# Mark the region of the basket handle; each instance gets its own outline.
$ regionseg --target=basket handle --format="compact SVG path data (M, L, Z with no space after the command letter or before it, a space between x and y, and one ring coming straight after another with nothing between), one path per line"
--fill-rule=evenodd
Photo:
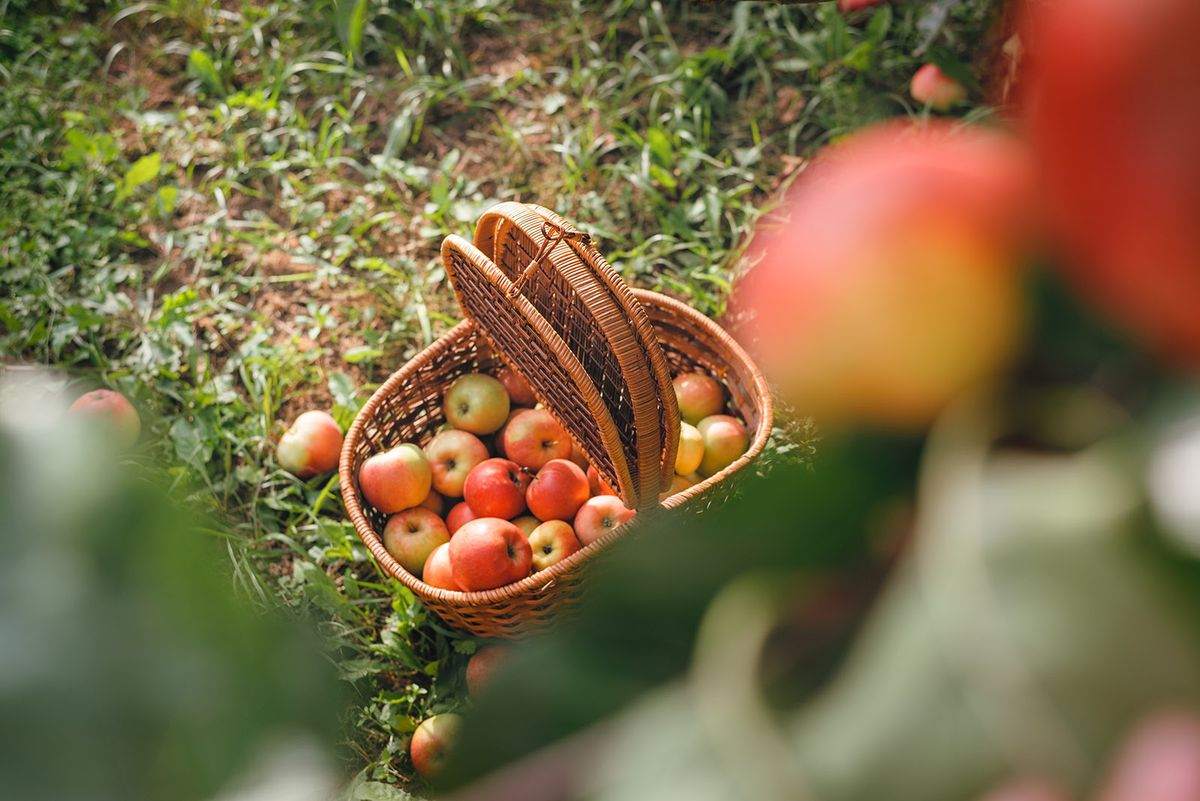
M569 226L560 225L549 220L545 220L541 227L543 242L531 261L512 282L506 293L508 299L514 299L520 294L526 278L534 273L558 243L564 240L578 239L581 244L590 244L590 235Z

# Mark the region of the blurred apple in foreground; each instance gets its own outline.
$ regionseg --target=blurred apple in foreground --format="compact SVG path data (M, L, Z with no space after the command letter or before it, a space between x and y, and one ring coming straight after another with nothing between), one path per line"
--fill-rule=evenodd
M1200 365L1200 149L1200 50L1194 40L1200 25L1200 4L1193 0L1062 0L1028 4L1021 37L1029 56L1025 117L1042 178L1047 215L1065 253L1068 273L1098 304L1161 352L1194 367Z
M462 716L452 713L445 713L428 718L420 724L414 733L410 745L410 753L414 767L421 777L428 780L436 777L443 769L445 761L462 724Z
M105 388L88 392L82 395L71 404L68 411L71 415L103 420L112 430L123 447L131 447L137 440L140 433L140 420L137 412L129 401L120 393ZM335 450L332 464L327 470L336 467L338 457ZM340 451L341 433L339 428L337 450ZM319 448L316 455L323 456ZM321 414L316 412L307 414Z
M1004 368L1018 345L1022 324L1018 263L1032 174L1026 152L1020 144L997 131L935 122L924 126L890 123L876 126L827 149L787 197L786 222L757 234L751 250L760 260L736 286L731 306L737 333L787 400L825 425L858 422L893 428L923 427L955 396Z

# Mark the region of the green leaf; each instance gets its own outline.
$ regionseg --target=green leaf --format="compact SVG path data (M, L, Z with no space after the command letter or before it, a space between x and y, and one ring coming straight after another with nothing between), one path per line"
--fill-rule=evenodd
M368 14L368 0L334 0L335 24L339 38L347 52L354 57L358 57L361 51L362 41Z
M200 81L211 93L221 96L225 95L225 87L215 63L207 53L198 48L192 50L188 57L187 72L189 76Z
M891 6L887 5L882 5L872 16L865 29L867 37L870 41L877 43L883 42L890 28L893 16Z
M669 169L672 165L672 154L673 150L670 138L662 129L656 127L649 130L647 136L647 141L654 161L659 165Z
M937 66L949 77L976 92L982 91L981 87L971 70L953 52L942 46L933 46L928 51L928 56L931 62Z
M347 363L354 364L362 362L371 361L383 355L383 351L379 349L366 346L358 346L347 351L343 354L343 358Z
M155 152L138 159L124 175L118 194L118 199L123 199L129 196L139 187L157 177L161 168L161 154Z

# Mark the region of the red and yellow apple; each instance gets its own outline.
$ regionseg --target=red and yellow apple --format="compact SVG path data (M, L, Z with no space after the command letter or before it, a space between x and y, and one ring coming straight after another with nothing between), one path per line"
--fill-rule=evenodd
M910 93L914 100L940 111L944 111L967 99L967 90L962 84L945 74L936 64L928 63L920 67L913 76L910 87Z
M721 412L724 407L724 395L721 385L712 377L703 373L693 372L679 375L674 378L673 382L680 413L684 421L693 424L706 417Z
M458 430L449 430L437 434L426 444L424 451L431 467L433 488L443 495L450 497L461 497L467 476L473 468L490 457L487 448L477 436L466 431Z
M533 571L541 571L580 550L582 546L571 525L563 520L550 520L538 526L529 536L529 543L532 550Z
M704 439L696 427L687 422L681 422L681 429L675 463L675 474L682 476L696 472L704 456Z
M477 465L468 476L464 486L464 497L476 517L497 517L509 520L522 514L526 510L525 492L531 479L530 475L524 472L516 462L501 458L491 458Z
M535 517L530 515L526 515L515 518L511 521L515 525L528 537L529 535L542 521Z
M541 521L571 520L590 495L589 481L583 470L573 462L565 459L554 459L547 462L537 473L526 491L526 502L529 509Z
M512 405L532 407L539 401L527 381L514 371L508 368L504 368L497 373L497 377L508 393Z
M511 651L504 646L488 645L480 648L473 654L468 662L466 670L466 681L469 694L475 697L491 681L494 674L511 656Z
M364 461L359 471L359 484L366 500L380 511L389 514L420 505L427 497L432 487L432 475L429 463L423 451L414 444L404 443L388 451L373 455Z
M479 517L472 510L466 501L461 501L454 505L446 516L446 521L449 533L453 536L456 531L468 522Z
M400 512L390 517L385 526L382 538L386 550L409 572L419 577L430 554L437 546L447 543L450 538L446 525L440 517L428 509L418 506Z
M508 520L492 517L482 517L468 523L458 530L450 541L450 562L455 582L466 591L478 591L496 588L516 581L529 575L532 563L532 549L524 534Z
M571 452L568 458L582 469L586 471L589 466L589 461L583 450L578 444L573 442Z
M566 459L571 455L572 442L569 436L551 414L546 409L531 409L518 414L506 425L503 437L503 448L506 456L523 467L536 471L552 459Z
M509 423L520 413L529 410L528 407L514 407L510 409L509 414L504 423L495 433L491 439L493 445L492 450L494 455L507 458L503 444L503 435Z
M660 502L696 484L700 480L704 480L700 476L693 474L687 476L676 474L667 489L660 493Z
M509 413L510 405L509 396L502 383L494 377L478 373L462 375L452 383L444 398L444 412L447 420L454 428L480 435L493 433L503 425Z
M461 591L461 587L454 581L449 554L449 541L438 546L431 551L426 561L420 576L423 582L431 586L448 590Z
M68 413L74 416L103 421L103 425L108 428L122 447L131 447L137 440L140 433L140 419L136 410L125 396L112 390L100 389L85 393L75 400L68 409ZM318 458L323 465L326 458L322 438L315 437L312 444ZM336 466L341 445L341 431L337 428L338 442L334 450L331 469Z
M461 716L454 713L443 713L424 720L416 729L411 739L409 750L413 765L418 775L427 780L436 778L444 768L448 754L456 739L462 724Z
M573 526L574 532L580 543L586 547L634 517L637 512L627 508L616 495L596 495L582 505L575 517Z
M749 445L749 435L744 425L737 419L727 415L713 415L700 421L697 428L704 441L704 454L698 472L704 476L711 476L723 469L745 453Z

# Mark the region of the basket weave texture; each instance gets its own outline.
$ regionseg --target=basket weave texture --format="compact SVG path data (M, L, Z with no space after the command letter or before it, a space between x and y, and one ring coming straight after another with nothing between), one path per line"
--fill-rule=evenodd
M383 571L399 580L450 626L484 637L514 638L531 634L564 617L581 593L587 561L645 522L656 509L703 505L728 490L732 476L759 455L771 431L772 405L764 378L737 343L712 321L671 297L627 287L590 244L563 219L540 207L509 203L494 207L479 220L474 244L449 236L442 253L468 320L456 326L394 373L362 407L347 435L340 462L340 484L347 514ZM599 472L639 514L622 527L551 567L496 590L459 593L429 586L403 568L385 549L380 536L388 518L363 500L356 477L364 459L408 441L424 446L444 422L443 395L457 376L472 372L493 373L508 365L528 380L538 397L578 442ZM745 421L752 436L749 448L733 465L658 504L660 492L672 475L680 421L670 376L689 371L706 371L723 383L731 412Z

